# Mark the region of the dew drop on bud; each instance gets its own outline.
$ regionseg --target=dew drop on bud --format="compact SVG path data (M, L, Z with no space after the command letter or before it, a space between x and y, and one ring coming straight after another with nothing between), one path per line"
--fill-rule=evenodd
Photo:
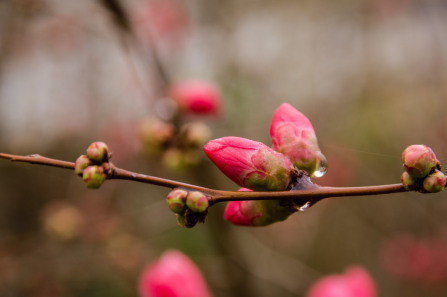
M298 211L302 212L306 210L311 206L311 202L309 201L307 201L307 202L298 208Z
M313 177L317 177L317 178L321 177L327 172L328 164L326 157L320 152L318 152L319 160L317 167L314 173L313 172Z

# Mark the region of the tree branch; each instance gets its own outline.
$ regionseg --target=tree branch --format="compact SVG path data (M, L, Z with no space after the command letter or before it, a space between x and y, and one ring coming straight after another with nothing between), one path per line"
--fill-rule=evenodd
M152 176L133 172L123 169L115 167L112 174L108 179L119 179L128 180L156 185L171 188L184 188L189 190L200 191L209 195L211 205L221 202L243 200L262 200L285 199L294 199L295 201L304 203L308 201L316 202L322 199L332 197L377 195L403 192L408 191L400 184L396 184L360 187L318 187L311 189L288 191L256 192L244 192L216 190L171 180ZM74 170L74 163L45 157L35 154L24 156L0 153L0 158L7 159L18 162L23 162Z

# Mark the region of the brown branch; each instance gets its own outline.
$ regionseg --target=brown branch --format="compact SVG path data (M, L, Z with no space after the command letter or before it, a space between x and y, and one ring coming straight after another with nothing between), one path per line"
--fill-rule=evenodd
M316 202L322 199L332 197L377 195L384 194L397 193L406 191L401 184L358 187L317 187L313 189L290 191L252 192L222 191L188 184L176 181L133 172L123 169L115 167L109 179L120 179L146 183L171 188L182 188L199 191L209 195L211 204L228 201L247 200L293 199L304 203L308 201ZM8 159L12 161L24 162L36 164L64 168L74 170L74 163L45 157L35 154L24 156L0 153L0 158Z

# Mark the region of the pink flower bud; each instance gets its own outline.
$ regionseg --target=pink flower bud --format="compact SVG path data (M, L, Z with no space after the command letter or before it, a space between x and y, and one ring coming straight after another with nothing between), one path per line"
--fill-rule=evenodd
M312 175L318 167L323 165L326 161L320 150L314 130L311 123L307 117L287 103L283 103L275 110L270 127L270 134L272 141L272 145L273 149L286 155L296 167L307 172Z
M251 200L249 201L230 201L227 205L224 214L224 219L235 225L244 226L265 226L276 222L285 220L288 216L294 212L294 210L281 206L279 200ZM238 191L251 191L250 189L242 188Z
M407 171L404 171L401 176L401 181L403 185L406 190L414 190L416 185L417 179L416 179L410 175Z
M99 142L94 142L88 146L87 151L87 157L92 161L98 164L102 164L104 162L108 161L109 155L109 151L108 146L103 142L101 142L97 141Z
M171 210L172 211L179 214L183 214L187 208L186 203L186 198L188 194L188 192L184 190L178 189L174 189L168 194L167 198L167 202L168 206Z
M373 297L377 296L374 282L366 270L361 267L356 266L347 269L345 273L340 275L330 275L322 278L313 285L306 296L309 297Z
M437 170L435 172L429 175L424 179L423 184L424 190L430 193L435 193L440 192L445 188L447 179L445 175L441 171Z
M139 292L141 297L211 297L203 277L200 271L190 259L180 252L175 250L165 251L159 259L147 267L143 272L139 281Z
M204 150L207 155L223 173L238 185L254 190L265 191L279 191L288 189L295 171L289 159L284 155L273 150L262 143L238 137L225 137L210 141L204 146Z
M193 191L188 193L186 200L186 204L191 211L199 213L202 213L208 210L209 204L208 198L201 192L197 191Z
M83 170L83 180L85 184L88 188L94 189L99 188L106 178L106 174L104 173L104 169L102 166L92 165L94 166L89 166Z
M427 176L433 168L437 167L438 161L434 153L430 148L424 145L411 145L405 149L402 155L402 159L405 169L412 177L417 178L423 178Z
M168 92L171 98L175 100L179 106L183 111L195 114L218 114L221 108L221 103L220 92L216 86L210 82L197 80L198 81L186 81L173 85Z
M92 165L92 163L90 159L85 155L82 155L76 159L74 167L74 170L77 175L82 176L83 174L84 169L88 167L90 165Z

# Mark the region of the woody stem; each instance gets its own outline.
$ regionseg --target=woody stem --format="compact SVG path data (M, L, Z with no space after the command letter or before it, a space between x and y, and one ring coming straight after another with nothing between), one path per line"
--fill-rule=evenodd
M156 185L171 188L184 188L190 190L200 191L209 195L211 204L228 201L249 200L293 199L304 202L311 200L315 202L325 198L333 197L378 195L383 194L397 193L407 191L401 184L397 184L357 187L317 187L313 189L290 191L254 192L248 192L226 191L211 189L162 178L133 172L123 169L115 167L112 174L107 178L112 179L119 179L128 180ZM35 154L24 156L0 153L0 158L7 159L14 161L69 169L74 170L74 162L65 161L49 158Z

